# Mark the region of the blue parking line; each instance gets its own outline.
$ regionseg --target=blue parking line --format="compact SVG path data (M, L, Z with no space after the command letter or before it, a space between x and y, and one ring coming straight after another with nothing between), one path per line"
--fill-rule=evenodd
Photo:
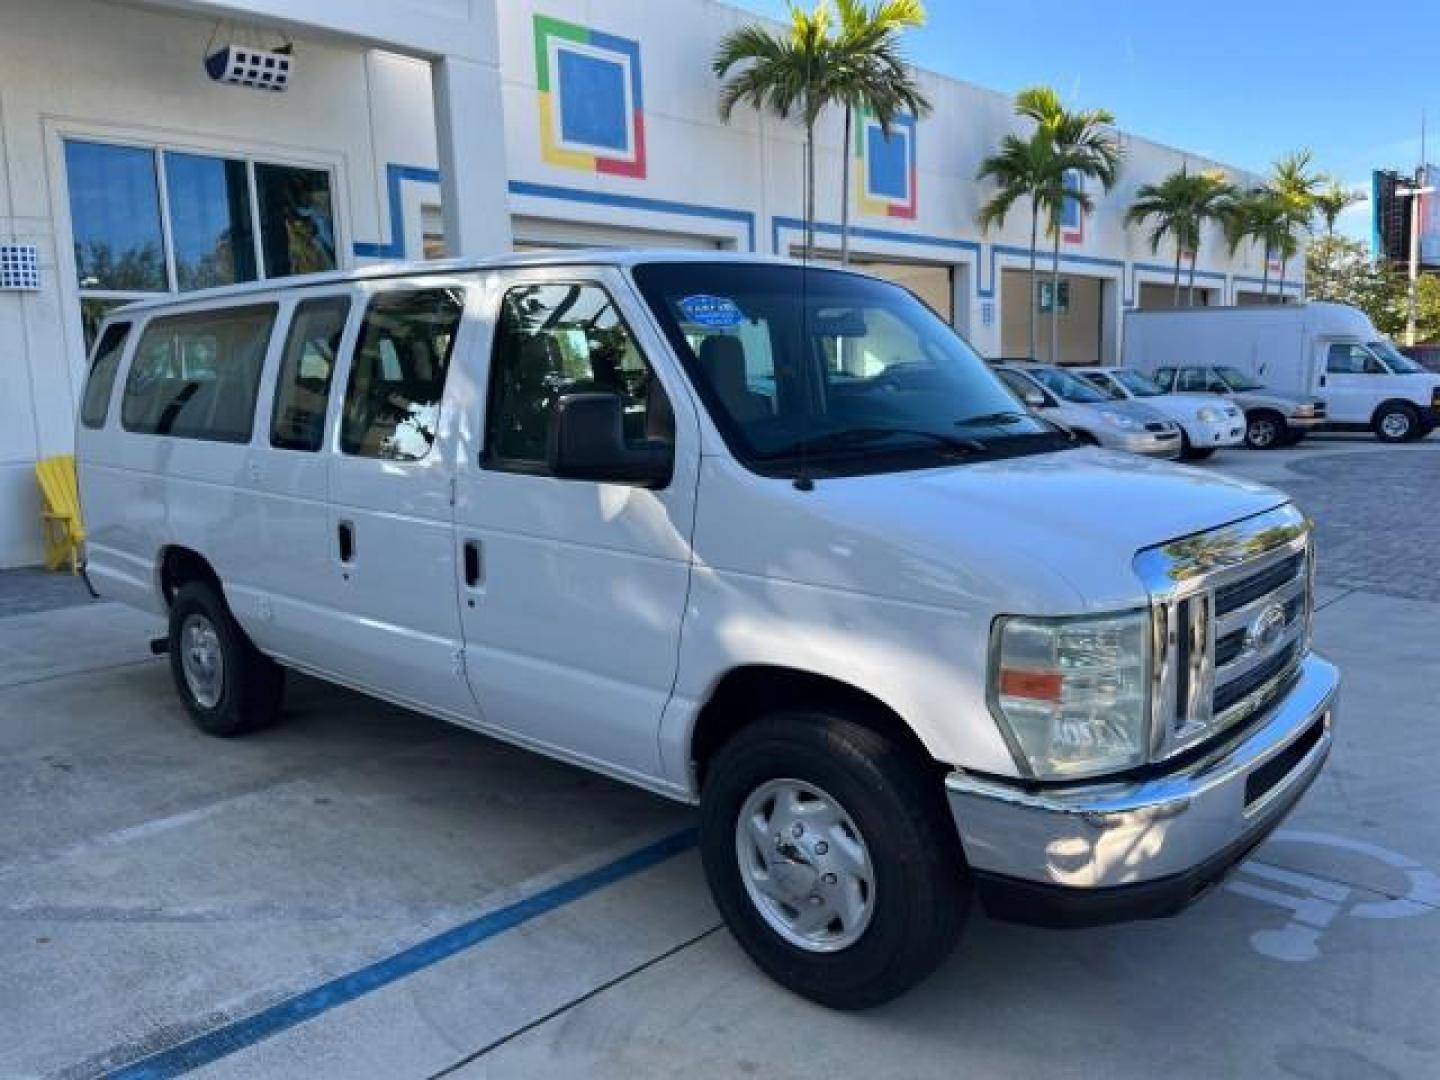
M431 937L389 957L339 977L265 1009L105 1074L119 1080L153 1080L176 1076L225 1057L415 973L616 882L657 865L692 847L696 840L695 829L683 830L581 875Z

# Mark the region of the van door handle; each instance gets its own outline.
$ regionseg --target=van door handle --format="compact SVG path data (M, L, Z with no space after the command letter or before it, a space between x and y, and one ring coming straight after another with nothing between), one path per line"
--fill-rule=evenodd
M477 589L482 585L483 565L479 540L467 539L463 546L463 573L466 586L471 589Z
M353 522L343 521L337 525L339 558L342 563L348 564L354 562L355 552L355 538Z

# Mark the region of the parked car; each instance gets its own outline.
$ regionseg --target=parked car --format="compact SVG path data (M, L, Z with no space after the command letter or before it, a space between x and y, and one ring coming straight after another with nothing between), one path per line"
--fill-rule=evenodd
M1266 449L1299 443L1309 432L1324 424L1327 408L1319 399L1294 395L1272 390L1236 369L1225 365L1188 367L1159 366L1150 373L1151 380L1165 392L1216 395L1230 399L1243 411L1246 423L1245 444L1252 449Z
M232 737L278 719L288 668L305 672L699 806L702 864L720 912L749 956L787 988L832 1007L863 1008L900 995L948 955L976 895L996 917L1074 926L1175 913L1208 889L1276 827L1315 779L1331 747L1337 670L1311 651L1311 526L1277 490L1090 448L1026 411L964 340L903 288L858 274L712 253L565 253L306 276L148 301L111 312L99 332L76 428L88 575L100 593L168 618L166 650L179 698L204 732Z
M1182 439L1180 427L1164 415L1145 404L1129 401L1117 401L1066 369L1042 364L1001 364L997 368L1001 377L1029 408L1062 425L1084 441L1109 448L1147 456L1174 459L1181 455Z
M1114 401L1139 401L1176 423L1181 430L1181 459L1206 460L1219 448L1238 445L1244 442L1245 424L1242 412L1233 404L1215 401L1212 396L1182 394L1164 391L1145 375L1132 369L1112 367L1088 367L1069 369Z
M1440 376L1403 354L1358 309L1338 303L1312 302L1306 304L1200 308L1128 312L1126 318L1123 364L1147 370L1224 364L1268 389L1303 399L1318 398L1326 407L1324 427L1334 430L1373 431L1381 441L1396 442L1422 438L1440 424Z

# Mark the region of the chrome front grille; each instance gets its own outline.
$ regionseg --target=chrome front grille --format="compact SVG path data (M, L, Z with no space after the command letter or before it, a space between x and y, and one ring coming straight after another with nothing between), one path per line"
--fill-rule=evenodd
M1153 760L1163 759L1190 748L1229 729L1266 706L1293 678L1308 647L1313 601L1313 565L1310 523L1296 508L1287 505L1217 530L1188 537L1139 553L1135 564L1151 595L1153 672L1151 692Z

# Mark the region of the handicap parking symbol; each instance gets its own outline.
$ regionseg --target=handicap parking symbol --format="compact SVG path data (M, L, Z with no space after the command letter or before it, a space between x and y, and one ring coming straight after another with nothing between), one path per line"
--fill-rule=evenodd
M1281 830L1273 838L1286 843L1306 844L1358 854L1373 859L1398 874L1405 884L1401 893L1381 899L1355 900L1355 894L1372 892L1311 875L1258 862L1245 863L1225 886L1232 893L1282 908L1291 914L1284 927L1259 930L1250 935L1250 944L1262 955L1285 962L1306 962L1319 958L1321 938L1341 916L1371 920L1397 919L1436 913L1440 908L1440 877L1409 857L1371 843L1321 832Z

